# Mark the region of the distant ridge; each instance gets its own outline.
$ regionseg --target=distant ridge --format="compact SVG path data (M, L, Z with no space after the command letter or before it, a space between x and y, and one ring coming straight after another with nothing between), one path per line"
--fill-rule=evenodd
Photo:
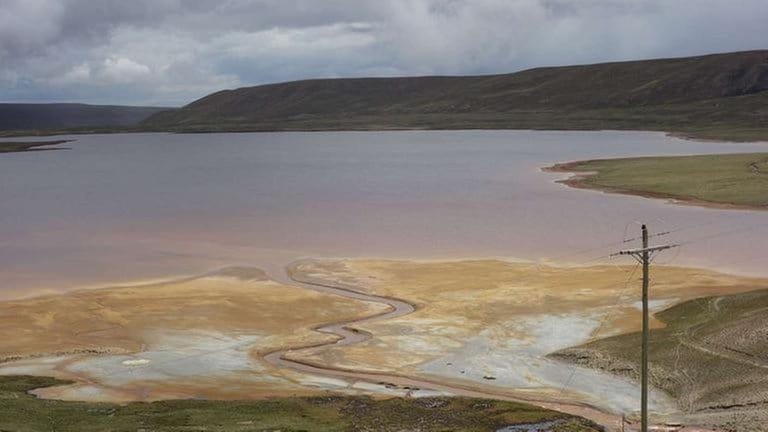
M73 103L52 103L48 104L20 103L0 103L0 130L4 131L15 130L37 130L66 129L90 127L120 127L137 125L154 113L170 109L163 107L143 107L81 104Z
M180 109L156 113L142 123L145 128L160 130L195 131L389 129L427 128L442 129L470 128L610 129L645 129L675 131L703 136L728 135L735 139L764 134L768 118L768 49L692 57L529 69L516 73L487 76L323 79L299 81L220 91L199 99Z

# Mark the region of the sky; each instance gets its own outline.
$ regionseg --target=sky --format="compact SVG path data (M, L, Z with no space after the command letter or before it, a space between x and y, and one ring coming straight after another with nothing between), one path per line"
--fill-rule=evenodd
M535 67L691 55L768 48L768 0L0 0L0 102L77 102L111 104L181 106L216 90L308 78L429 75L454 75L504 73Z

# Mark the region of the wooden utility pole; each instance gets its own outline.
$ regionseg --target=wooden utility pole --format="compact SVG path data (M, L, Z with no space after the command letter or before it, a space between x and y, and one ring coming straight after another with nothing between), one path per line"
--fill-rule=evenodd
M646 225L642 225L642 247L638 249L623 250L611 255L613 256L622 255L630 255L639 261L643 266L642 293L642 345L641 368L641 432L648 432L648 411L647 407L648 389L648 350L649 328L649 309L648 300L650 259L654 253L677 246L678 245L665 245L649 247L648 242L648 231Z

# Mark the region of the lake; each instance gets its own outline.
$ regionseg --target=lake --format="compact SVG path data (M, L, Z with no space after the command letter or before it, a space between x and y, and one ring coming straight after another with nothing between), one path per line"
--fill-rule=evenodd
M127 134L74 136L69 150L0 154L0 296L5 298L195 274L230 265L258 265L281 279L283 265L299 257L350 257L433 258L500 257L580 264L627 245L614 244L639 233L638 220L649 224L652 231L680 230L658 241L697 241L660 257L658 262L714 268L745 274L768 276L762 257L768 256L768 213L758 211L720 210L667 204L663 201L567 188L553 181L565 176L539 171L545 165L579 159L647 155L767 151L768 145L694 142L649 132L449 131L395 131L381 132L248 133L240 134Z

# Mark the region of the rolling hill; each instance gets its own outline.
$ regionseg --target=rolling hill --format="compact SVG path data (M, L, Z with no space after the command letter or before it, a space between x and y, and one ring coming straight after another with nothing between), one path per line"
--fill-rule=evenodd
M168 108L76 104L72 103L32 104L18 103L0 103L0 131L21 130L38 130L67 129L93 127L101 128L108 127L124 127L137 125L151 115L159 111L168 110Z
M323 79L299 81L220 91L199 99L178 110L155 113L142 123L144 128L156 130L200 131L387 129L429 128L440 129L475 128L590 129L639 129L662 130L707 137L737 139L768 138L768 50L761 50L683 58L649 60L560 67L537 68L509 74L483 76Z

